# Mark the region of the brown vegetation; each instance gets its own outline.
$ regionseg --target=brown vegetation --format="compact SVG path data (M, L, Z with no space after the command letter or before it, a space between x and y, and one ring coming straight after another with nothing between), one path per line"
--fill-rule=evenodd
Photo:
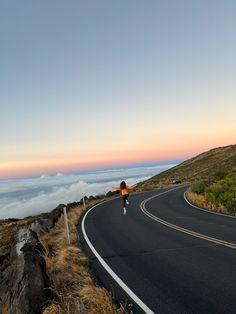
M228 173L220 171L215 173L215 177L210 180L204 181L200 181L191 186L187 193L187 197L195 204L202 207L219 212L231 214L236 215L236 171L232 171Z
M228 213L228 211L225 207L221 205L222 206L217 206L213 203L207 201L204 195L202 195L188 191L187 191L186 195L189 201L191 201L191 203L202 208L208 209L214 211L226 214Z
M79 241L76 226L80 217L83 212L83 206L77 206L77 207L70 209L68 213L68 219L71 241L70 245L67 244L67 240L65 230L63 217L61 217L53 228L42 236L41 240L46 250L45 258L47 266L47 271L52 283L52 288L55 298L48 307L44 310L43 314L66 313L87 313L91 314L104 313L116 313L121 312L117 310L112 302L112 296L103 288L98 286L88 272L88 266L90 262L84 255L78 245ZM88 206L92 206L96 201L90 202Z
M17 222L1 222L0 225L0 244L1 242L0 251L0 256L3 255L5 255L10 249L11 240L13 235L17 229Z

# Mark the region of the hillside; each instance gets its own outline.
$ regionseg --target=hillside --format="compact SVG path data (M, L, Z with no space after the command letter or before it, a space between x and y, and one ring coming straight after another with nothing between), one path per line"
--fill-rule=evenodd
M174 179L178 179L184 182L191 182L199 180L210 180L214 176L216 172L222 171L227 172L232 172L236 171L236 144L227 146L215 148L203 153L184 162L170 169L152 177L149 180L145 181L138 186L138 190L142 190L156 188L165 185L171 184Z

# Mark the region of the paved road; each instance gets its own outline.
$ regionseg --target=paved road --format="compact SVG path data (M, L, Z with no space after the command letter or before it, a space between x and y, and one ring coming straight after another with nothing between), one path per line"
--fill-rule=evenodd
M171 191L154 191L131 195L127 215L123 215L121 198L117 198L99 205L88 212L83 221L85 236L96 251L92 252L86 242L85 249L89 257L93 259L93 270L102 283L110 290L117 300L126 300L134 305L135 313L205 313L209 314L236 313L236 219L212 214L194 208L187 204L183 197L186 188L181 187ZM109 267L119 278L115 278L126 288L127 294L107 272L104 267ZM200 237L203 235L209 237L208 240ZM105 262L103 267L99 261ZM225 241L222 246L220 240ZM166 221L170 225L165 225Z

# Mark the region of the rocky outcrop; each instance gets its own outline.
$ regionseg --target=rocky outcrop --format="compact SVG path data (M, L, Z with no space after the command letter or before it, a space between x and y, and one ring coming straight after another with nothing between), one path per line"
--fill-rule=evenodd
M54 226L53 220L49 219L42 219L38 220L32 223L30 229L39 235L46 230L48 230Z
M66 205L62 204L59 205L49 213L43 215L44 219L41 219L34 222L30 226L19 229L14 236L11 243L11 248L7 250L4 254L0 256L0 313L5 314L40 314L52 296L50 288L50 282L47 274L45 261L43 257L44 249L38 238L41 233L53 227L63 213L63 208L66 207L68 211L69 209L79 205L83 205L83 198L78 202L74 202ZM89 200L96 200L103 199L105 195L98 195L96 196L84 197L85 203ZM110 197L116 195L118 191L109 191L106 195L106 197ZM8 219L7 222L13 222L18 221L18 219Z
M116 195L120 193L119 191L109 191L106 193L106 197L111 197Z
M0 273L0 312L3 314L34 314L41 313L42 309L52 294L49 289L50 283L46 271L46 265L42 254L44 250L38 238L37 233L29 228L22 228L15 234L10 252L9 265L4 271Z
M63 212L63 208L67 205L61 204L59 205L54 209L50 212L44 215L44 218L47 219L51 220L53 222L53 226L56 223L62 214Z
M0 256L0 313L5 314L34 314L41 313L43 308L51 298L52 294L50 288L50 283L47 274L45 261L43 257L44 249L37 236L53 227L63 213L63 209L65 206L69 209L69 205L60 204L49 213L44 215L44 219L41 219L34 222L29 226L19 229L13 236L10 249L5 254ZM17 221L19 220L7 220L7 222Z
M0 256L0 272L2 272L7 266L9 262L9 258L10 254L8 251L6 254Z

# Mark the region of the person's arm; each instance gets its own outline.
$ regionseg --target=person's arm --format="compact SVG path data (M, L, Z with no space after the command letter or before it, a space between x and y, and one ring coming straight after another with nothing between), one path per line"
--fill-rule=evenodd
M111 188L115 190L120 190L120 187L118 186L114 187Z
M126 185L126 188L129 189L133 189L138 185L137 184L130 186Z

